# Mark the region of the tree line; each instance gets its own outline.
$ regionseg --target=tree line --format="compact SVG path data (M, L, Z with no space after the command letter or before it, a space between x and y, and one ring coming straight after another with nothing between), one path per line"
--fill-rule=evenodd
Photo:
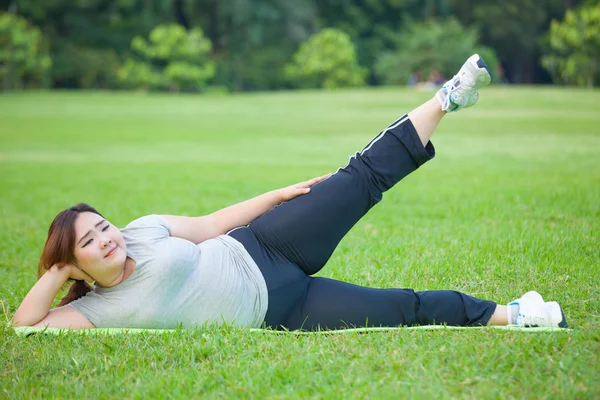
M152 90L201 91L211 87L230 91L253 90L274 90L298 87L331 87L388 84L405 84L415 79L427 79L433 72L449 77L471 52L480 52L492 67L496 82L523 83L562 83L595 86L599 83L600 33L600 4L591 0L328 0L52 0L5 0L0 17L0 73L4 90L34 87L72 88L143 88Z

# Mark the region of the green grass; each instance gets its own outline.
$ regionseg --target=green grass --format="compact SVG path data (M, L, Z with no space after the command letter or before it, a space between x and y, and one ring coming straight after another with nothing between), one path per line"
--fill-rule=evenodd
M445 119L434 136L438 157L399 184L346 237L320 275L371 286L459 290L504 304L532 288L562 304L573 331L569 333L528 333L492 331L417 331L329 336L271 336L228 327L179 332L172 335L15 337L8 321L36 279L36 266L50 221L57 212L81 200L93 205L118 226L148 213L204 214L275 188L335 170L387 124L428 98L430 94L398 89L252 94L218 97L108 93L31 93L0 96L0 303L5 318L0 323L0 398L181 398L198 397L223 398L399 398L600 398L600 165L600 92L551 88L484 88L480 105Z

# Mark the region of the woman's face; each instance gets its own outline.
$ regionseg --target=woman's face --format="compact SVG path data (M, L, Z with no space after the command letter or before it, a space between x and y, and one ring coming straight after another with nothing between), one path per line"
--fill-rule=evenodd
M125 241L119 230L99 215L89 212L84 212L79 214L75 222L76 238L76 243L74 252L77 266L93 278L101 286L109 287L117 284L120 282L124 272L124 267L127 255Z

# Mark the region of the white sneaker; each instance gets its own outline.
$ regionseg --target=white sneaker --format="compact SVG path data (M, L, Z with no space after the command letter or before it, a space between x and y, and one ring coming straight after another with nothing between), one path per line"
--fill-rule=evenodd
M440 103L443 111L451 112L472 106L477 102L479 96L477 90L482 87L488 85L491 81L491 77L489 71L485 62L478 54L474 54L465 62L459 71L452 79L445 83L441 89L436 93L436 97Z
M522 327L556 327L567 328L567 323L560 305L556 302L545 302L540 294L534 291L529 291L520 298L513 301L507 305L509 325L513 319L512 312L512 306L516 305L518 309L518 313L516 317L516 325Z

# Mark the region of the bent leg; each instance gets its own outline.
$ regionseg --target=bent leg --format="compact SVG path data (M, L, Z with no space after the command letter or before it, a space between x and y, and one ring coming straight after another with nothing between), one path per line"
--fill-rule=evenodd
M386 327L443 324L455 326L475 326L488 324L496 308L496 303L475 298L456 291L428 291L416 292L411 289L381 289L369 288L324 278L311 278L304 301L292 311L286 322L285 328L292 330L343 329L358 327Z
M381 200L383 193L427 161L434 157L435 152L433 146L429 141L424 147L421 139L408 116L404 116L379 134L360 152L351 157L347 166L341 169L324 181L312 187L310 193L296 198L277 207L252 222L249 227L266 246L283 255L296 264L307 274L311 275L319 271L325 264L338 244L345 235L368 210ZM434 114L433 110L417 112L417 120L425 119L429 113Z

